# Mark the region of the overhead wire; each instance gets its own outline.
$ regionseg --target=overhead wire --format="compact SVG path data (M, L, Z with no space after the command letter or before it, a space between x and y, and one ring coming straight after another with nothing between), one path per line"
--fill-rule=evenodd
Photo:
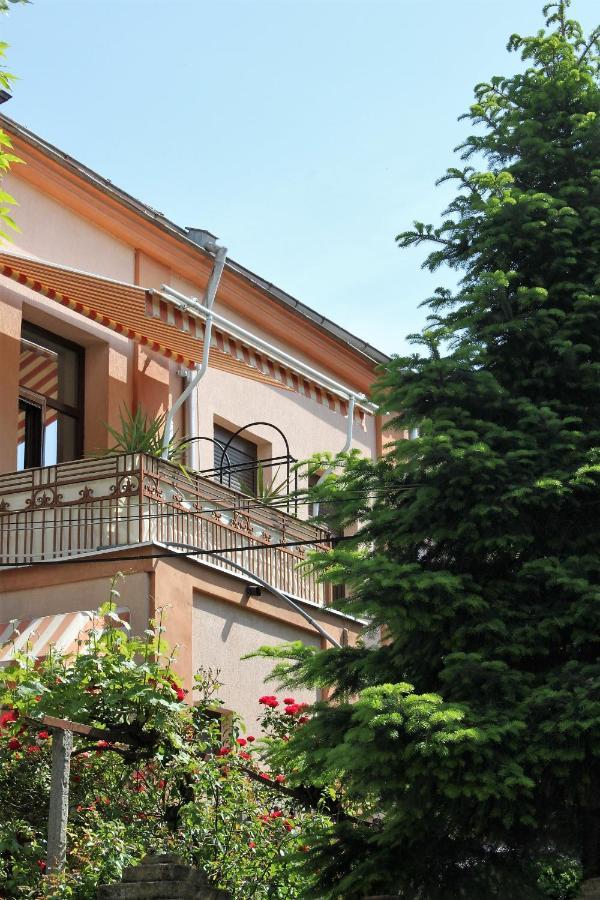
M167 552L146 554L140 553L118 557L118 561L137 561L146 559L163 558L198 556L218 556L226 553L263 551L282 548L315 545L316 541L312 539L257 545L244 545L211 549L195 548L191 550L180 551L172 550ZM81 562L96 563L111 561L106 558L108 553L120 553L120 547L124 549L130 545L115 545L115 546L82 550L78 556L73 556L8 563L0 563L0 568L12 568L36 565L68 564ZM320 543L327 543L335 545L341 542L354 539L356 535L327 536ZM185 542L174 541L157 541L174 548ZM87 554L103 552L102 556L91 556Z

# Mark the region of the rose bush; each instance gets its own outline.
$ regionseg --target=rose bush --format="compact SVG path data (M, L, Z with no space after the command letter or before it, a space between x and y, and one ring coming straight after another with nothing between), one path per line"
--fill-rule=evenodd
M274 695L257 705L263 739L244 733L242 723L234 719L225 732L215 709L219 704L217 676L203 670L196 677L193 707L173 672L173 658L162 637L163 626L160 620L140 638L131 636L114 611L118 593L113 583L110 603L100 610L96 626L82 639L77 654L63 655L51 651L43 660L35 659L29 650L14 652L12 665L0 671L0 898L95 898L97 885L118 880L123 867L138 862L146 852L174 852L205 870L214 884L231 891L234 898L295 898L310 890L310 879L300 871L303 857L313 841L330 827L330 821L315 800L286 785L287 773L267 768L266 757L306 716L304 706L287 697L282 706ZM58 716L107 730L107 739L88 739L75 734L71 768L67 864L63 874L46 874L46 840L53 731L43 724L44 715Z

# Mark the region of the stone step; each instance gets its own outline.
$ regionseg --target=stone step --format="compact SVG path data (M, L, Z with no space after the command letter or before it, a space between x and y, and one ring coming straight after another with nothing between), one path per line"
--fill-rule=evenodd
M98 891L98 900L208 900L214 896L213 891L209 888L195 885L189 881L176 883L160 881L154 882L134 882L124 883L108 886L99 886Z
M208 884L206 878L196 871L179 861L168 861L156 863L152 860L152 863L143 863L138 866L127 867L123 870L122 881L126 883L147 881L152 882L168 881L179 882L191 881L200 887Z

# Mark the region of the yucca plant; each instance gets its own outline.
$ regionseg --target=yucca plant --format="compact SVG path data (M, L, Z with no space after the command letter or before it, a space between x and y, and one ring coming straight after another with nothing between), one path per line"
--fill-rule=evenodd
M125 452L130 453L145 453L160 458L164 458L178 465L183 472L187 474L184 464L186 451L190 442L186 439L179 439L174 434L169 440L165 449L163 444L166 422L166 414L150 417L139 405L134 412L124 405L119 412L120 425L117 429L106 423L106 428L115 441L114 445L104 452L109 454Z
M279 473L279 467L270 482L266 479L265 468L259 460L256 469L256 486L254 493L256 498L266 505L277 503L278 504L288 498L288 482L286 478L282 479L279 483L275 483Z

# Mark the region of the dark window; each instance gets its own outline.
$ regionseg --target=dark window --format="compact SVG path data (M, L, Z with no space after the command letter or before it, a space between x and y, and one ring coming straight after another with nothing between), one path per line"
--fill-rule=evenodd
M244 493L255 496L257 483L257 446L250 441L240 436L233 437L234 432L215 424L214 429L215 446L214 451L214 466L217 477L221 473L221 479L223 483Z
M82 432L83 414L82 391L83 349L24 322L22 327L19 381L19 402L17 448L17 470L53 464L78 458L82 452Z

